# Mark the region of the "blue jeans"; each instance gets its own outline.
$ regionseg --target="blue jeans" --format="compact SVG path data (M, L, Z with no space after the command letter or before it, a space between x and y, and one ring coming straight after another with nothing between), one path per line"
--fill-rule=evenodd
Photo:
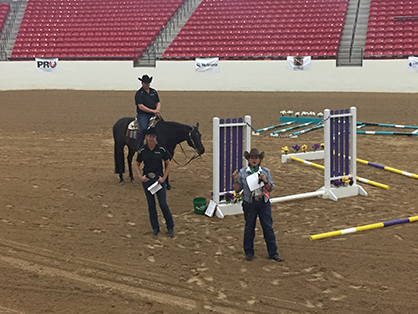
M143 144L144 139L143 130L145 130L147 128L149 121L149 119L155 114L151 113L139 113L141 114L137 114L137 119L139 126L140 131L138 135L138 147L141 147Z
M153 230L160 230L158 219L158 215L156 207L155 196L156 195L166 223L167 229L173 229L174 223L171 212L167 203L166 198L166 183L161 184L162 188L153 195L146 189L153 184L156 180L150 180L147 182L142 182L143 187L147 199L149 215L150 222Z
M258 215L263 231L264 237L267 247L269 257L273 257L278 256L276 240L273 228L273 221L271 211L271 203L268 201L266 204L263 199L262 200L249 203L244 202L242 206L244 214L245 221L244 240L243 247L246 254L254 255L254 247L255 229L257 217Z

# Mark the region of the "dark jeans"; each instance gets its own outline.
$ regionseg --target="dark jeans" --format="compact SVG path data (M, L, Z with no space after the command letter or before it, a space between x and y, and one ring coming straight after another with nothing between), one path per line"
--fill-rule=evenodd
M137 114L137 118L139 126L140 131L138 135L138 147L140 147L143 145L144 139L143 130L145 130L147 128L149 120L154 114L152 113L140 113L142 114Z
M268 255L271 257L278 256L276 240L273 228L273 223L271 211L271 203L269 202L265 203L263 199L262 200L249 203L244 202L242 206L245 220L244 241L243 245L245 253L246 254L254 255L254 247L255 229L257 217L258 215L263 231L264 237L267 247Z
M167 229L173 229L174 223L171 212L167 203L166 198L166 183L161 184L162 188L153 195L146 189L153 184L156 180L150 180L147 182L142 182L143 187L147 199L149 215L150 222L153 230L155 229L159 230L160 229L158 220L158 216L155 199L155 195L157 195L158 201L166 223Z

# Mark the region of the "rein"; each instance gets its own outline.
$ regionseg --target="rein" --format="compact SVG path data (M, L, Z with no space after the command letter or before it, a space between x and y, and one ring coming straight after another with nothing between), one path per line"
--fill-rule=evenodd
M177 162L172 155L171 158L177 165L182 166L188 165L190 162L197 158L201 156L198 152L196 146L195 142L193 140L192 135L192 131L193 131L195 127L193 126L189 132L189 138L192 144L195 151L193 156L191 157L189 161L182 165ZM179 145L184 155L188 158L187 155L182 146L180 142Z

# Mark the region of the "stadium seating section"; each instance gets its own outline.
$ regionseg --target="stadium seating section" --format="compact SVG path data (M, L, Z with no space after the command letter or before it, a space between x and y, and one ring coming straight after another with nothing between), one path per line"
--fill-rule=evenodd
M163 59L189 59L197 57L246 58L281 58L298 55L316 58L335 58L340 42L349 0L203 0L163 54ZM16 40L11 56L11 60L39 57L57 57L64 59L132 59L135 51L141 53L152 42L185 0L160 0L150 1L145 4L136 0L29 0ZM364 50L365 58L399 58L418 54L418 0L372 0L367 29L366 45ZM9 9L9 3L0 3L0 27L2 26Z
M0 3L0 34L2 30L2 29L8 13L9 11L10 6L9 3Z
M196 10L162 56L167 58L174 57L210 56L231 57L260 57L297 55L331 57L335 58L340 41L344 21L347 9L348 0L288 0L284 1L264 0L257 1L251 0L204 0Z
M184 0L170 0L148 1L145 6L142 1L128 0L89 0L85 1L73 0L29 0L12 53L12 58L39 57L84 58L112 58L121 59L125 58L132 59L134 54L134 50L142 51L147 47L180 7Z
M379 1L375 0L371 2L365 50L365 58L374 58L379 57L390 58L403 57L411 55L418 55L418 18L418 1L414 0Z

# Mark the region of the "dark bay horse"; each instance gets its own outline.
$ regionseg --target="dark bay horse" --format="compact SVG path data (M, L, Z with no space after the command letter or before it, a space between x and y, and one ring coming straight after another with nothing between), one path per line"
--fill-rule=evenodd
M174 151L177 145L183 141L187 141L188 145L194 149L199 156L204 153L205 149L201 141L201 135L198 129L198 122L196 126L190 126L175 122L165 121L161 121L156 124L157 142L165 148L172 158L174 155ZM125 165L124 148L126 144L129 149L127 158L130 180L134 181L132 169L132 160L137 148L137 139L133 139L126 136L128 125L135 119L132 117L125 117L118 120L113 126L114 148L115 173L119 174L120 183L124 183L123 174L125 171ZM171 188L167 177L167 189Z

